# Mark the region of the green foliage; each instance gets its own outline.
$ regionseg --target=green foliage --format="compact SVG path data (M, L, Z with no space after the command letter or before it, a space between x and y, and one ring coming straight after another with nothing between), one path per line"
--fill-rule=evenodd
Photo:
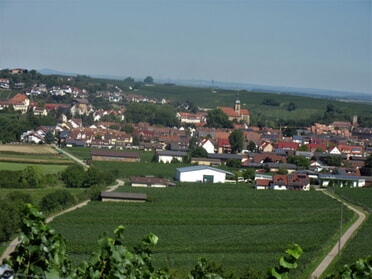
M229 119L228 121L228 116L220 109L216 108L218 109L215 109L208 111L207 120L207 125L208 127L219 128L232 128L233 126L231 121Z
M54 192L48 194L43 197L40 203L40 207L43 212L49 212L49 213L57 210L58 209L62 209L72 205L76 203L76 199L69 191L61 189Z
M68 188L69 187L75 188L78 187L84 187L86 182L88 178L84 168L79 164L75 164L68 167L62 172L61 177L61 178Z
M27 181L28 185L32 188L35 188L40 187L43 176L41 168L36 166L28 166L23 170L22 175L24 180Z
M244 179L248 179L253 180L255 176L255 169L253 168L247 168L243 173L243 177Z
M126 120L128 123L132 123L147 122L151 125L161 125L169 127L179 126L179 121L176 116L176 109L169 105L160 105L141 103L131 103L126 106Z
M47 278L59 277L60 278L67 277L71 267L70 262L67 258L65 241L62 239L61 235L58 234L46 224L45 219L42 214L37 208L27 204L23 213L25 217L23 221L19 235L20 244L17 245L15 249L11 254L9 260L5 260L12 268L17 273L29 276L41 276Z
M290 248L286 249L287 256L283 256L278 259L279 266L274 268L270 268L268 271L269 278L283 279L287 279L289 273L291 269L293 269L297 268L297 264L296 262L303 253L303 251L299 245L295 244Z
M255 143L256 142L250 141L249 140L247 147L248 150L253 152L256 151L257 147Z
M150 76L148 76L144 79L144 83L147 84L153 84L154 83L154 79Z
M342 161L343 161L341 156L339 155L332 155L330 156L324 157L322 160L329 166L342 166Z
M288 104L287 110L289 111L293 111L296 110L297 107L295 103L291 102Z
M191 152L190 156L192 157L201 158L207 158L208 153L207 152L203 147L198 147L194 148Z
M297 150L300 151L309 151L308 146L306 145L301 145L300 148L299 146Z
M54 142L55 138L52 132L50 131L48 131L45 136L44 139L45 139L45 143L50 144Z
M267 99L269 98L265 99L262 101L262 105L271 106L280 106L280 103L277 101L273 99Z
M236 153L242 150L244 141L244 134L242 130L236 129L229 135L229 141L231 146L232 152L232 153Z
M226 166L233 168L241 168L242 165L241 160L235 159L228 159L226 162Z
M294 164L299 167L304 168L308 168L310 163L310 160L304 156L300 155L295 155L291 156L288 156L287 161L289 163Z
M132 251L125 247L124 227L120 226L114 231L115 237L110 239L105 232L98 240L98 248L91 256L88 262L84 261L74 270L71 266L71 263L67 256L65 240L48 225L47 225L41 212L35 207L27 205L24 211L25 217L19 235L20 243L16 246L15 250L5 262L10 265L15 272L24 276L36 276L46 278L75 278L80 279L85 278L89 279L100 278L156 278L163 279L170 278L167 270L163 269L155 269L152 265L152 253L150 247L156 244L158 240L157 236L151 234L144 238L140 244L134 247Z
M61 180L65 183L67 187L75 188L84 187L89 187L102 184L107 185L112 184L116 179L119 173L116 169L111 169L106 171L100 169L95 165L90 166L86 171L83 166L79 164L75 164L77 165L72 165L66 168L61 174Z
M98 243L99 248L92 254L88 262L84 262L80 264L72 278L84 278L88 279L101 278L157 278L161 279L170 278L167 270L161 269L155 269L152 265L152 253L150 247L156 244L159 238L152 234L148 235L144 240L131 251L125 247L124 226L120 226L114 231L115 237L110 239L105 233L99 238Z
M278 172L277 173L281 175L285 175L288 174L288 169L285 167L279 167Z
M350 265L345 265L343 269L332 274L327 275L325 278L328 279L335 279L342 278L346 279L359 278L361 279L366 278L372 278L372 256L369 256L364 259L359 259Z
M213 262L209 262L208 259L204 258L199 258L197 263L193 270L190 273L188 277L190 279L220 279L227 278L222 276L224 272L222 266L217 264Z
M19 209L18 211L17 203L2 198L1 200L0 198L0 221L1 219L0 228L0 242L4 242L10 240L11 237L18 228L19 228L20 218Z

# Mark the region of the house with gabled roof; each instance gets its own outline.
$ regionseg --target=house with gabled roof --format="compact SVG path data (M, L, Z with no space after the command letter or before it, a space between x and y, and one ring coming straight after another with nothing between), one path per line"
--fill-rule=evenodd
M297 173L293 173L295 174L281 175L275 175L273 176L273 180L269 188L271 189L278 190L302 190L306 191L310 190L310 180L307 174Z
M198 144L198 146L204 148L207 152L208 153L214 153L215 151L215 147L212 141L208 138L205 138L201 140Z
M30 104L30 100L29 99L25 94L19 94L21 93L17 94L10 100L10 104L14 106L13 107L15 111L19 111L22 113L26 113L28 109Z

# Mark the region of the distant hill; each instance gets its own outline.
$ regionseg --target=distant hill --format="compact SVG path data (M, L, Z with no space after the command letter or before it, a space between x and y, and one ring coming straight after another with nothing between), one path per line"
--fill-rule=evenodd
M339 100L344 101L369 103L372 104L372 94L357 92L352 92L332 90L307 88L300 88L280 86L276 86L260 85L248 83L225 82L217 81L193 80L164 80L155 78L155 83L170 83L187 86L218 89L239 90L245 90L264 93L285 94L310 97ZM38 72L45 75L54 75L77 76L77 73L68 73L50 69L40 69ZM127 78L123 76L107 75L88 75L94 78L117 80L122 80Z

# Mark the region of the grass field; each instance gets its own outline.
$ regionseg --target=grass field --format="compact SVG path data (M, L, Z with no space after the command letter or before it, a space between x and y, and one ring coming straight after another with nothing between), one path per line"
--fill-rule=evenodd
M11 170L13 171L18 170L22 170L29 166L35 166L41 169L42 170L44 175L57 173L63 171L67 166L68 165L46 164L41 164L21 163L1 162L0 163L0 170Z
M21 144L0 144L0 153L5 152L23 153L28 154L56 154L59 152L48 145L41 145Z
M63 154L59 154L57 150L47 145L37 145L21 144L17 145L13 144L0 144L0 170L22 170L29 166L36 166L42 169L44 174L48 174L57 173L63 171L68 165L74 163Z
M360 258L364 258L372 254L372 243L371 239L372 229L372 219L370 215L372 212L372 188L340 188L336 189L336 193L342 197L355 203L360 205L369 211L369 215L367 219L361 228L353 238L346 244L341 256L336 259L335 263L331 266L327 272L333 272L342 268L346 264L351 264Z
M304 255L300 260L296 278L307 278L309 274L309 266L331 246L331 238L338 235L340 212L338 202L317 191L306 192L298 191L259 191L250 189L245 185L182 184L172 188L160 189L121 187L119 191L134 192L146 192L153 202L141 203L110 203L92 202L85 207L57 218L52 224L67 240L68 252L76 262L86 259L95 246L98 235L105 231L111 233L119 224L126 227L129 248L133 246L149 233L155 233L160 239L159 244L154 249L154 261L156 266L167 266L183 279L186 272L191 270L199 257L206 257L210 260L223 264L226 268L241 272L247 267L264 272L271 266L275 266L277 257L282 255L289 244L298 243L304 250ZM347 210L343 216L346 224L354 214Z

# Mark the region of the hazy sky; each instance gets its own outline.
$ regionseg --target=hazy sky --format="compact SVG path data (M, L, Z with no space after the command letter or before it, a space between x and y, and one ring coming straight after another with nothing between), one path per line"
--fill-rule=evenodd
M290 1L272 0L145 0L42 0L0 0L0 68L55 69L60 71L91 75L104 74L143 79L149 75L156 79L188 79L218 81L339 90L372 93L371 24L372 20L371 1L353 0L294 0Z

